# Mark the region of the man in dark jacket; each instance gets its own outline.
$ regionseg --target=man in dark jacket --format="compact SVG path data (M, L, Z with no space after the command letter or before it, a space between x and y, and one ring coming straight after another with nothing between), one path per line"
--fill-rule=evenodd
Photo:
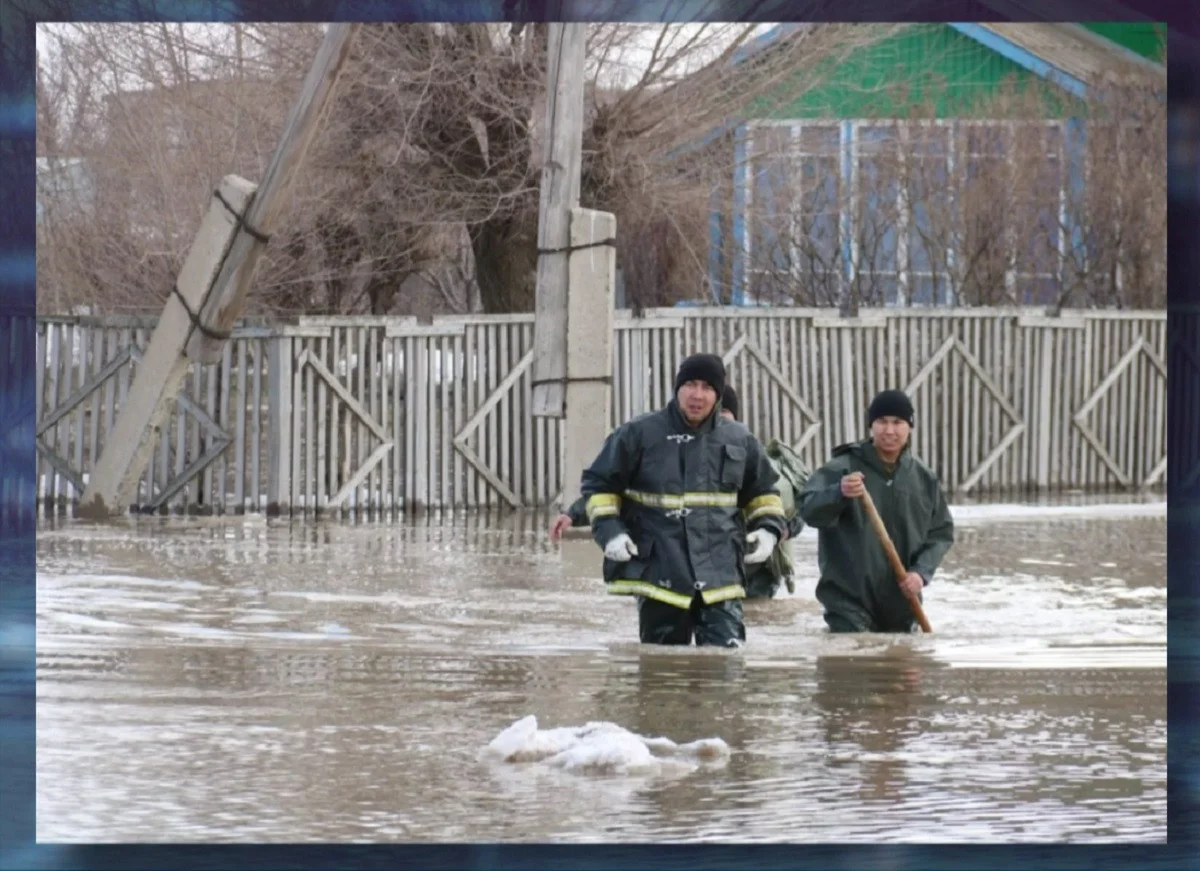
M816 592L831 632L911 632L916 622L904 590L919 597L955 540L953 523L938 477L911 452L909 443L914 417L911 401L901 390L884 390L872 400L868 413L872 438L836 447L831 461L812 475L800 496L800 514L806 524L819 529L819 581ZM864 490L868 491L908 572L901 588L883 549L858 500Z
M790 449L781 443L774 442L768 448L766 457L779 478L776 482L784 507L786 525L784 539L778 542L769 559L764 562L747 566L744 586L747 600L774 598L781 586L786 585L790 593L794 591L793 568L790 541L800 534L805 526L796 509L796 495L808 471ZM586 499L582 496L551 521L549 532L552 541L558 541L567 528L587 527ZM728 383L723 390L719 412L722 417L732 421L739 421L740 403L736 390ZM780 460L770 454L776 448L781 455L786 452L791 466L796 468L798 479L794 485L781 466Z
M675 397L665 409L641 416L619 427L608 437L597 459L583 472L581 489L595 540L604 550L604 579L610 593L638 596L640 637L643 643L708 645L736 647L745 642L745 631L740 599L744 597L745 562L752 565L767 560L784 533L784 514L773 471L760 444L743 424L725 419L717 411L726 376L721 358L701 353L684 360L675 378Z
M552 541L558 541L564 531L568 528L576 528L588 525L585 496L581 496L566 509L555 517L551 524L549 532ZM737 394L734 388L727 384L723 389L719 411L720 415L728 420L738 421L739 403Z

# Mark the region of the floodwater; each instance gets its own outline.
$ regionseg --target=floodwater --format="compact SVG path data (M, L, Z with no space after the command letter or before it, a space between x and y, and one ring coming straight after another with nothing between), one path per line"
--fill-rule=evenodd
M591 540L547 541L544 517L474 515L437 523L308 523L253 519L152 519L107 526L47 520L38 544L37 838L53 842L439 842L494 841L1079 842L1166 841L1166 516L1160 504L1101 507L967 506L959 511L959 541L925 599L933 636L829 636L814 600L816 538L809 530L795 543L801 574L795 595L746 605L749 645L741 651L647 648L637 644L634 603L604 594L596 575L600 553ZM569 754L593 732L622 739L585 765ZM507 741L561 745L540 753L489 753L503 732ZM641 748L641 765L619 755Z

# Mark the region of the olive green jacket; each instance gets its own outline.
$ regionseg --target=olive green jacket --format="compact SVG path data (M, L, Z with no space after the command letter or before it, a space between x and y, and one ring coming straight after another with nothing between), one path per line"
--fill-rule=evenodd
M859 501L841 495L840 479L851 472L862 472L867 489L906 568L921 575L927 585L954 541L954 526L940 483L935 473L905 448L893 470L888 470L869 439L835 448L832 459L809 478L799 498L799 512L805 523L818 529L818 556L820 575L816 597L826 608L868 628L889 631L903 630L913 623L911 607L904 596L882 546Z

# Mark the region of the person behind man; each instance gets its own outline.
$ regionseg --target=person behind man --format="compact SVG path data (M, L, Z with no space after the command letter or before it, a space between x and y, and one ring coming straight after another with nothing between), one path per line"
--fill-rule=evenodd
M716 411L725 386L725 367L719 356L699 353L684 360L675 378L675 395L666 408L634 418L610 434L595 461L582 473L581 488L594 538L604 552L604 579L610 593L638 596L639 636L643 643L681 645L741 646L746 636L740 599L744 597L745 563L753 565L766 561L785 531L784 513L774 473L760 444L742 424L725 419Z
M802 462L787 445L774 439L765 448L768 461L777 476L776 486L780 493L786 524L783 537L776 545L770 556L765 562L746 566L746 600L769 599L776 595L781 585L785 584L790 592L794 592L793 568L794 562L791 551L791 540L803 530L804 523L796 511L796 494L808 474ZM722 394L720 414L731 420L739 420L740 402L735 389L727 384Z
M588 526L588 521L586 511L586 498L581 496L552 520L549 530L551 541L558 541L567 528Z
M818 555L820 574L816 594L831 632L911 632L916 622L904 591L919 597L955 540L953 522L938 478L909 448L915 413L910 399L900 390L884 390L873 399L867 411L872 437L835 448L832 459L809 478L798 500L801 519L819 531ZM908 572L901 586L898 582L884 551L858 500L864 490L869 492Z

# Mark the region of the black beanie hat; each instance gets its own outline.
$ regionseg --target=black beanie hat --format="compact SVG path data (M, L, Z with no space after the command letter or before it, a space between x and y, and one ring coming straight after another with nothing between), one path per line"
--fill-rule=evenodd
M723 409L727 410L732 414L735 419L739 419L739 405L738 396L734 388L730 385L726 385L722 394L721 401Z
M898 418L907 422L910 426L914 426L914 408L909 398L903 391L892 389L879 392L871 402L868 411L868 424L872 424L879 418L889 416Z
M719 396L725 391L725 367L723 361L714 354L695 354L685 359L681 365L676 376L674 389L676 393L684 383L693 380L702 380L709 384Z

